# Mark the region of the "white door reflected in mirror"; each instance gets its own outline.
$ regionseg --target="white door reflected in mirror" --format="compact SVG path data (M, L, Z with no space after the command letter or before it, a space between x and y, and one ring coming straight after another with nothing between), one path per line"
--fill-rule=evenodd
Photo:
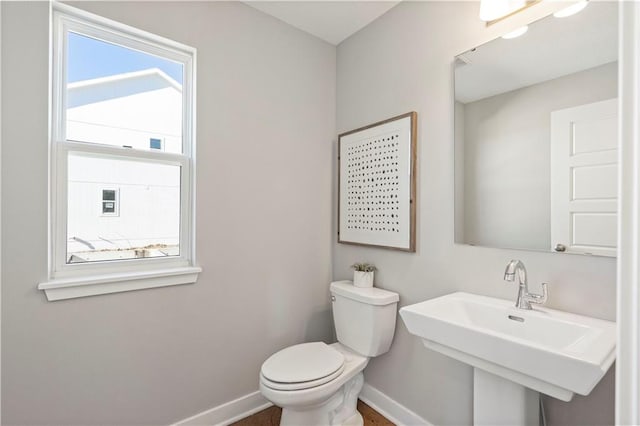
M555 182L551 187L551 239L553 248L568 253L616 256L616 250L618 167L618 129L617 98L605 101L598 102L552 112L551 117L551 182Z

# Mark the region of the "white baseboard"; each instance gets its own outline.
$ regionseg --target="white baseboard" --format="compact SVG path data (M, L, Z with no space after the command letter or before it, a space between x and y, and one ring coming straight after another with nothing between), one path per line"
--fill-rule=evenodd
M249 416L257 412L265 409L273 405L273 404L264 398L259 391L257 391L229 402L202 412L186 419L176 422L173 426L225 426Z
M256 391L232 401L210 409L183 420L176 422L171 426L226 426L273 405L262 396L260 392ZM364 402L392 422L399 426L433 426L432 424L370 385L365 383L359 397Z
M361 400L392 422L399 426L433 426L433 424L427 421L415 413L400 404L369 384L365 383L359 397Z

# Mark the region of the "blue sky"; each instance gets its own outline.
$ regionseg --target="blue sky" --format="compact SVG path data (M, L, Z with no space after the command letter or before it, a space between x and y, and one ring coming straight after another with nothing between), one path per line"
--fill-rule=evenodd
M181 84L183 80L182 75L182 64L175 63L158 57L70 32L68 36L68 83L89 79L152 68L159 68Z

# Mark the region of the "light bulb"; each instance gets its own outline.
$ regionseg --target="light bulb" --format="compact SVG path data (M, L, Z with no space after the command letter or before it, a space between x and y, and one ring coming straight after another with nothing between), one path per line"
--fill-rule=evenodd
M507 15L525 6L526 4L526 0L481 0L480 7L480 19L487 22L495 20Z
M523 26L502 36L503 39L512 39L520 36L524 34L528 31L528 26Z
M568 17L578 13L584 9L588 4L588 0L583 0L558 11L553 14L554 17L561 18Z

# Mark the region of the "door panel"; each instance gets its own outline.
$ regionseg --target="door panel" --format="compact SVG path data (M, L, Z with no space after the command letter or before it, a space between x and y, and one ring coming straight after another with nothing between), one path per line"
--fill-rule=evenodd
M589 117L584 121L578 121L573 123L573 154L595 152L605 150L617 150L617 138L611 138L611 135L617 134L617 117L612 118L598 119L591 120Z
M579 213L573 215L574 231L573 235L574 239L572 245L586 247L593 246L605 248L610 247L615 247L616 243L616 235L617 215L613 213Z
M607 164L605 165L581 166L573 168L572 182L573 200L600 199L613 199L617 198L617 175L618 169L617 164Z

